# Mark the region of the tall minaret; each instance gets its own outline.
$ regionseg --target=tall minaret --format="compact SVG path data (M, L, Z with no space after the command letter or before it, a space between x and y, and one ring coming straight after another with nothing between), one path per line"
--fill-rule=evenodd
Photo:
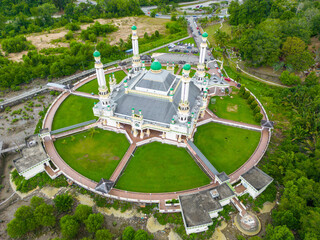
M133 57L132 68L134 71L138 71L141 70L141 64L139 52L138 41L137 28L134 24L131 29L132 29L132 41Z
M196 74L197 78L197 81L202 82L205 76L205 67L204 62L205 64L205 59L207 44L207 39L208 35L205 31L202 35L202 40L200 46L200 53L199 62L197 66L197 70Z
M188 99L189 93L189 87L190 79L189 75L191 67L190 64L185 64L183 68L183 72L181 80L181 85L182 83L181 90L181 98L178 109L178 113L179 121L183 123L187 122L188 121L189 111L189 103Z
M95 66L96 72L99 88L99 98L102 104L102 106L107 106L109 103L109 94L108 89L106 83L104 71L103 66L100 59L100 52L99 52L96 50L93 54L95 61Z

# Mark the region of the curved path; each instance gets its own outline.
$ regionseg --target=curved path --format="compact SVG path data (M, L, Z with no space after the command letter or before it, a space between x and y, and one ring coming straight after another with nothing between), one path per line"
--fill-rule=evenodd
M95 191L95 189L97 182L91 180L72 169L60 156L55 149L52 139L48 137L44 137L44 145L49 156L66 177L72 180L83 187L99 194L109 197L130 201L163 203L163 201L176 198L180 195L194 193L203 190L209 189L218 185L214 180L209 185L183 191L164 193L148 193L132 192L113 188L108 194L103 194L100 192ZM261 128L261 136L259 144L255 151L245 164L233 173L229 175L231 182L237 181L240 175L244 173L259 162L263 156L269 144L271 134L269 130ZM51 129L52 124L55 113L61 104L70 94L69 92L63 92L52 104L45 117L43 124L43 128ZM112 176L112 179L116 180L121 173L130 157L132 149L128 153L129 156L122 160ZM211 111L207 111L202 121L213 121L218 119ZM76 85L75 89L95 78L95 76L91 76L81 81ZM118 68L116 69L112 69L105 72L106 74L121 70ZM246 127L251 124L240 123L232 121L233 122ZM222 119L219 118L219 121L231 122L230 120ZM134 148L133 144L138 140L133 138L133 143L131 146ZM159 135L153 138L159 138ZM98 121L95 125L100 124Z

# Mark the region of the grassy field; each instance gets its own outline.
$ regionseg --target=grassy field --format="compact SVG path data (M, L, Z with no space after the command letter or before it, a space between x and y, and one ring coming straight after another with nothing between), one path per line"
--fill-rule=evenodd
M194 38L190 37L192 38L189 38L185 40L182 41L182 43L185 43L183 44L187 43L194 44L195 47L196 45Z
M221 26L220 22L219 24L218 22L217 24L211 25L205 28L204 31L208 33L208 39L211 44L215 44L214 35L214 34ZM221 29L220 30L225 32L230 35L231 35L231 27L228 23L224 22L223 21L223 25Z
M254 120L254 116L253 111L248 105L246 100L242 98L238 95L238 89L233 87L230 96L225 96L221 98L217 96L211 98L216 100L217 101L213 104L211 99L208 108L213 111L218 117L232 120L247 123L253 124L257 124L258 123Z
M245 163L249 158L252 154L256 148L259 142L260 138L260 132L257 132L223 125L216 123L211 123L198 127L197 131L194 137L194 142L200 150L208 159L216 169L220 172L224 171L228 174L232 173Z
M210 180L202 170L198 166L185 149L170 145L155 142L139 147L134 154L123 174L116 185L116 188L130 191L143 192L149 192L153 193L158 192L168 192L184 190L202 186L210 183Z
M129 143L124 134L119 134L112 132L99 129L93 129L97 132L92 135L90 130L88 131L55 141L54 144L59 154L69 166L81 174L95 181L99 182L102 178L109 179L115 169L129 147Z
M90 93L98 94L98 84L97 79L95 79L91 81L78 88L77 91L89 93L92 94ZM125 76L126 78L126 74L125 72L121 70L114 73L117 83L121 82L122 81ZM109 75L111 74L107 74L106 76L105 74L107 86L110 90L109 85Z
M65 100L60 106L57 111L54 117L52 126L52 130L54 130L70 126L76 124L95 119L98 119L93 115L93 111L92 109L94 105L94 102L98 102L98 100L83 97L74 95L69 95Z

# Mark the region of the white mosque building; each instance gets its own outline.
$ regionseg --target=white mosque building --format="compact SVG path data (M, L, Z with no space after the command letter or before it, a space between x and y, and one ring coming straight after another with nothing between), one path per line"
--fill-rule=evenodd
M132 26L132 46L133 50L132 65L132 69L126 77L118 84L116 84L116 78L110 77L109 83L110 89L108 89L103 68L98 51L94 51L95 65L99 87L99 101L93 108L94 115L100 118L103 125L115 127L119 128L123 124L130 125L134 136L142 138L149 135L151 130L161 132L163 138L173 140L180 142L183 138L190 139L193 135L198 119L203 117L208 103L208 89L212 87L224 88L229 87L228 83L218 76L213 76L209 79L206 75L205 70L205 53L207 46L208 33L203 33L200 48L200 55L196 73L194 77L190 78L190 64L185 64L181 75L174 75L174 65L168 64L164 70L159 61L152 62L150 70L146 70L144 62L141 62L139 52L137 30L137 26Z

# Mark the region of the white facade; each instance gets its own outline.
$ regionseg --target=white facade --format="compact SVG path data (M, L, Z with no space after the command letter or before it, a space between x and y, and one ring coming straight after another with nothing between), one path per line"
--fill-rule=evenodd
M50 159L48 159L50 158L46 159L41 162L39 162L39 163L20 173L18 174L22 176L27 180L44 171L45 171L45 164L47 164L48 163Z

